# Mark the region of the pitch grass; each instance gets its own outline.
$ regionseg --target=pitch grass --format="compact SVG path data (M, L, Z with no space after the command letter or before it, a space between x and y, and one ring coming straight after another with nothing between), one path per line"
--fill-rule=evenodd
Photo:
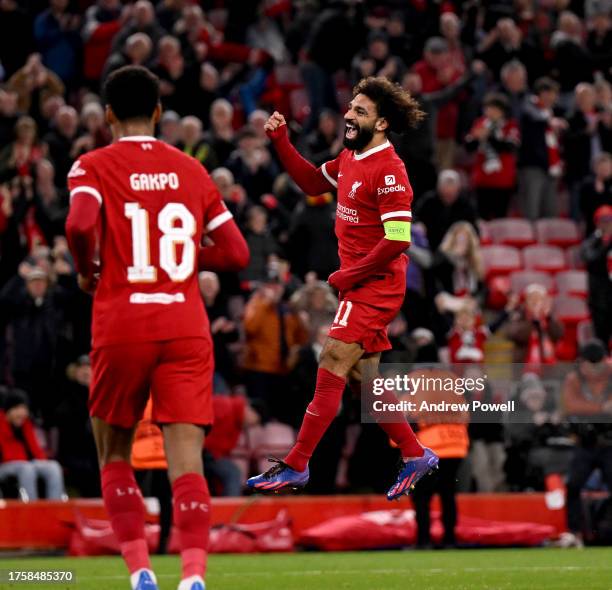
M349 553L306 553L271 555L213 555L210 560L207 582L207 590L506 590L612 590L612 548L591 548L583 550L525 549L431 551L392 551ZM0 561L0 571L15 568L23 570L69 569L75 572L77 583L48 586L40 584L31 587L76 590L130 590L123 562L118 558L23 558ZM175 590L178 581L179 562L177 557L155 557L154 564L161 590ZM25 588L25 584L12 586L0 584L0 589Z

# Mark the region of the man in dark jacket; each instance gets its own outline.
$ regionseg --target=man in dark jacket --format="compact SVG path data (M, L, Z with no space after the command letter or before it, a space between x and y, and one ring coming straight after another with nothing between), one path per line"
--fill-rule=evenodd
M596 337L607 344L612 336L612 206L605 205L596 210L594 218L597 229L586 239L581 248L581 255L586 264L588 275L589 298L588 302Z
M520 121L522 142L519 154L519 178L523 200L523 213L528 219L535 220L542 217L553 217L557 215L558 208L556 183L562 172L562 165L557 135L566 127L566 121L555 117L553 110L558 97L558 84L547 78L540 78L534 85L535 94L525 101Z
M461 194L461 181L458 173L453 170L442 170L439 175L436 190L426 194L416 207L414 213L415 219L423 223L426 227L429 246L433 252L437 249L450 226L457 221L466 221L475 226L476 220L476 212L468 198Z

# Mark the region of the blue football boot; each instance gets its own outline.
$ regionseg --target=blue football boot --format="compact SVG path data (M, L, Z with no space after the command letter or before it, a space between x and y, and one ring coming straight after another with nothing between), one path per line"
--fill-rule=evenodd
M387 493L387 500L399 499L402 495L411 493L418 481L438 468L439 458L430 448L424 448L424 453L422 457L415 458L403 463L398 475L396 481Z
M294 470L281 460L274 458L270 458L269 461L276 464L262 474L248 479L247 486L252 489L261 492L277 492L281 490L288 489L296 490L302 488L308 483L309 477L309 471L308 466L305 471L299 472Z

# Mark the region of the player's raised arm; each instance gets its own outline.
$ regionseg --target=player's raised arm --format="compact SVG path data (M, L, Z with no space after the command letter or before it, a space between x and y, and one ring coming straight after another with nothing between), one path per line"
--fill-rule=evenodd
M291 143L289 139L287 125L284 116L275 111L269 118L264 127L276 150L283 165L296 184L308 195L318 195L329 191L335 188L334 182L322 169L318 169L301 155Z

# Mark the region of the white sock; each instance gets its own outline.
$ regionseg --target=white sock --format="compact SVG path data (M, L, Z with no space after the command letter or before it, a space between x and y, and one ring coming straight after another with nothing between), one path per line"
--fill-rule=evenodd
M142 568L130 575L130 580L132 589L134 590L138 583L140 576L141 572L148 572L155 583L157 584L157 580L155 575L153 571L149 569Z
M190 590L194 583L199 582L205 587L205 584L203 578L197 575L195 575L184 579L179 583L178 590Z

